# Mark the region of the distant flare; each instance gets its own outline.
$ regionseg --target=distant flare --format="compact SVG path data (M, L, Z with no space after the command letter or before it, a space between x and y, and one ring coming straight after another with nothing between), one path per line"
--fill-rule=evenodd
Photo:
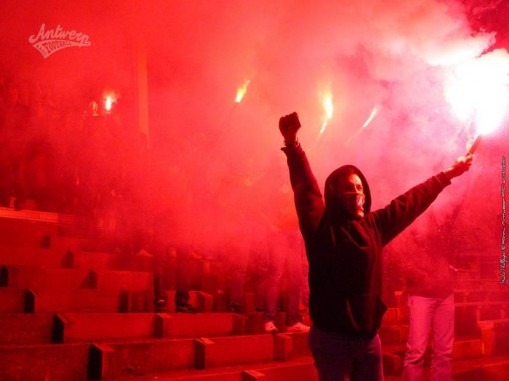
M333 97L331 91L329 90L324 93L322 97L322 105L324 112L324 116L322 126L319 135L321 136L324 132L329 122L332 118L333 114Z
M242 86L238 88L236 95L235 102L236 103L240 103L244 97L247 91L247 89L250 83L250 80L246 80Z
M110 92L106 93L106 91L103 95L103 102L104 110L107 112L111 112L112 108L113 108L113 104L117 102L117 97L115 93L114 92Z
M379 106L375 105L370 114L368 118L365 123L364 123L362 127L365 128L368 126L378 113L378 107Z

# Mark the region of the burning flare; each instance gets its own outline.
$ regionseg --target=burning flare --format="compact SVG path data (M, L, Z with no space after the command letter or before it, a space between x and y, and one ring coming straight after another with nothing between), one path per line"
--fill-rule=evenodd
M236 103L240 103L244 97L247 91L247 89L250 83L250 80L246 80L242 86L238 88L236 95L235 102Z
M319 135L321 136L325 130L327 126L329 121L332 119L333 113L333 97L331 91L327 91L323 94L322 99L322 105L324 112L324 117L321 129Z
M365 128L368 126L378 113L378 107L379 106L375 105L370 114L368 118L365 123L364 123L362 127Z
M117 102L117 95L113 92L104 92L103 95L103 100L104 110L109 113L112 110L113 104Z
M458 67L455 74L445 86L445 96L458 118L464 122L471 121L475 123L476 129L476 135L480 136L490 133L500 126L505 116L506 111L509 106L509 56L504 49L498 49L469 61ZM477 143L472 147L474 152L480 140L476 139Z

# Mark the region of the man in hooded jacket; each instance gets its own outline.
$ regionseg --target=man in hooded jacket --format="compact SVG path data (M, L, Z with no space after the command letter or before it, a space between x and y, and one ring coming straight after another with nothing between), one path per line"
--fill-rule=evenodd
M282 149L286 155L300 228L304 239L309 263L310 313L313 324L309 337L309 341L320 381L364 380L369 381L383 380L381 345L377 332L386 308L380 297L382 293L382 248L424 212L451 180L468 170L472 161L471 155L458 159L451 168L434 176L398 197L384 208L371 212L371 196L368 184L360 170L351 165L345 165L332 172L326 180L323 197L304 152L297 140L297 132L301 125L296 112L280 118L279 125L285 145Z

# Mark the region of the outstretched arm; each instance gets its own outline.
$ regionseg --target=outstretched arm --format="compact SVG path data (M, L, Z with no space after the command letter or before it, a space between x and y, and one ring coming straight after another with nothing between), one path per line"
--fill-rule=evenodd
M284 140L285 146L282 150L286 153L292 188L294 192L294 199L300 226L304 239L315 230L323 213L324 206L322 196L316 180L313 174L306 156L303 150L300 146L297 140L297 133L301 126L297 113L294 113L281 117L279 123L279 128Z
M374 212L375 223L381 233L382 244L386 244L406 228L420 215L428 208L442 190L450 184L451 179L459 176L470 169L472 162L472 154L467 156L458 158L451 167L411 189L395 199L388 205L384 208Z

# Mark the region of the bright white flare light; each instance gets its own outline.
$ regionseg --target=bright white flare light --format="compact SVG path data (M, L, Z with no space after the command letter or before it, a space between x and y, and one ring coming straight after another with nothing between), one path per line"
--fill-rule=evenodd
M107 96L104 102L105 104L105 108L107 112L111 111L113 103L114 103L114 99L110 96Z
M460 66L445 87L445 96L458 118L465 122L472 120L476 126L476 133L484 135L493 131L501 124L509 105L509 56L504 49L498 49L470 61Z
M331 91L327 91L323 93L322 98L322 105L324 112L324 116L322 126L320 130L320 135L322 135L326 128L333 115L333 97Z
M246 80L243 85L239 88L237 90L235 101L235 103L240 103L244 97L247 91L248 85L249 87L250 80Z
M365 128L368 126L378 113L378 107L379 106L375 105L370 114L370 115L366 121L363 125L362 127Z
M103 101L103 105L104 109L107 113L111 113L114 104L117 103L118 96L116 92L111 90L105 90L102 95Z

